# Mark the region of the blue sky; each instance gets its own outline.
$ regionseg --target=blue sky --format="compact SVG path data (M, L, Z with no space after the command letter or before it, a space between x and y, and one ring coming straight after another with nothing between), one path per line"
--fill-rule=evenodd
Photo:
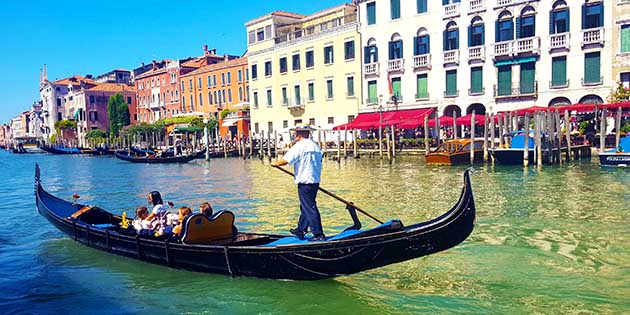
M306 14L344 3L343 0L319 0L315 1L293 0L240 1L184 0L167 1L163 0L118 0L58 1L19 0L15 1L3 1L0 5L0 66L4 72L0 79L0 124L5 123L20 112L29 108L34 101L39 99L39 74L43 64L47 64L49 80L58 79L76 74L100 74L116 68L134 69L142 62L149 63L152 59L177 58L201 55L204 43L217 50L218 54L242 54L246 48L246 37L244 23L249 20L276 10L282 10Z

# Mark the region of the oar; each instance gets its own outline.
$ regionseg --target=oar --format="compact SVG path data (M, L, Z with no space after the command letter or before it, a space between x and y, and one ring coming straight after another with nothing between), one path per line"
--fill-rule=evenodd
M323 188L319 187L318 188L319 190L333 198L345 204L346 206L351 207L372 219L381 224L385 223L384 222L362 209L361 209L352 203ZM293 177L295 176L293 173L279 166L271 165L274 167Z

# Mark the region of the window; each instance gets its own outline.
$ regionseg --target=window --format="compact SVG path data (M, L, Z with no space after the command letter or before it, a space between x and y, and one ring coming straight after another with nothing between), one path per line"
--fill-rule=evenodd
M249 31L248 34L248 44L252 44L255 43L256 39L256 35L254 31Z
M620 52L623 53L629 53L630 51L630 25L624 25L621 27L620 42Z
M326 82L327 86L327 99L329 100L333 99L334 95L333 90L333 81L332 79L328 79Z
M377 81L375 80L371 80L373 81L368 81L368 103L371 104L376 104L378 103L377 90Z
M513 29L514 27L512 18L509 15L504 18L496 22L496 26L495 41L498 42L510 41L514 39L514 33Z
M256 91L253 92L253 97L254 107L257 108L258 108L259 104L258 97L258 92Z
M62 113L59 113L58 111L57 115L57 119L58 121L62 120Z
M354 77L350 76L351 77L347 77L347 96L350 97L354 97L355 93L354 84Z
M389 42L389 60L402 59L403 57L403 42L401 39L397 38L393 41Z
M424 100L428 99L428 74L420 74L418 75L417 76L416 99L420 100Z
M391 19L393 20L401 18L400 17L400 11L401 13L400 6L400 0L390 0L391 15Z
M214 103L212 95L212 92L208 92L208 103L209 105L213 105Z
M309 118L309 124L310 126L314 126L316 125L315 118Z
M527 63L520 64L520 90L521 94L530 94L535 92L535 62L529 62Z
M326 46L328 47L324 47L324 63L328 65L328 64L332 64L334 61L334 55L333 46Z
M376 22L376 2L370 2L372 3L367 3L366 7L367 15L367 24L370 25L374 25Z
M391 79L392 91L393 96L396 98L397 102L401 100L402 100L401 87L401 78L399 77L395 78L393 78Z
M349 60L351 60L355 58L355 46L354 41L349 41L344 43L344 56L346 61Z
M567 76L566 59L566 55L561 57L556 57L552 58L552 81L551 83L552 87L561 87L567 85Z
M257 78L257 64L256 66L255 64L251 66L251 71L252 79L256 80Z
M212 78L209 74L207 77L207 83L208 87L212 87Z
M309 82L308 85L308 100L312 102L315 98L314 93L314 84L313 82Z
M224 103L226 103L226 91L224 90L221 91L222 97L223 104Z
M364 48L364 58L365 58L364 62L365 64L374 63L378 62L378 50L376 45L371 45Z
M230 84L231 84L231 72L228 72L227 75L227 83Z
M589 84L601 83L602 79L600 73L600 52L589 53L585 54L585 58L584 69L585 73L584 78L584 83Z
M184 101L186 101L184 96L182 96L182 111L185 111L186 102Z
M193 95L190 95L190 111L191 113L194 109L194 99Z
M603 21L603 2L599 2L592 4L585 4L582 8L582 29L587 29L603 27L604 22Z
M450 71L446 71L446 91L445 96L457 96L458 93L457 88L457 70L448 70Z
M349 124L350 122L354 121L355 117L354 115L348 115L347 118Z
M231 103L232 103L232 89L228 89L228 102Z
M497 96L506 96L511 95L512 87L512 65L504 65L498 67L498 76L497 83L498 81Z
M266 77L270 77L272 74L272 65L271 61L266 61L265 64L265 75Z
M295 71L299 71L301 66L300 63L300 56L299 54L295 54L293 55L292 56L292 70Z
M459 30L454 22L450 22L452 23L449 23L446 30L444 30L444 51L448 51L455 50L459 49Z
M287 87L282 87L281 89L282 101L282 105L284 106L288 105L288 100Z
M524 16L516 19L517 27L517 38L527 38L534 37L535 35L535 15L530 15L528 16Z
M272 105L273 107L272 102L272 93L271 89L269 89L266 91L267 97L267 106L271 107Z
M225 85L225 73L221 73L221 85Z
M620 82L624 88L628 89L629 87L630 89L630 72L623 72L625 73L620 73Z
M306 64L306 68L310 68L314 67L314 52L312 51L307 51L305 54Z
M92 94L91 96L90 94L89 99L90 104L94 104L95 102L95 98Z
M257 134L259 131L259 123L254 123L254 130Z
M559 34L569 32L570 28L570 18L569 11L566 7L562 9L552 11L550 15L551 22L550 25L550 34Z
M470 94L482 94L483 92L483 68L481 67L475 67L471 68L471 83Z
M249 81L249 69L245 69L246 82L247 81Z
M328 124L330 124L330 125L334 124L334 117L328 117Z
M417 13L425 13L428 11L427 6L427 0L417 0Z
M127 104L129 104L129 106L132 102L132 97L127 97Z
M203 106L203 97L201 93L199 93L199 106Z
M193 80L191 79L189 79L189 90L192 91L193 89Z
M181 90L184 91L185 91L185 84L183 80L182 79L181 86Z
M242 71L240 68L237 72L237 78L239 83L242 82Z
M288 120L283 120L283 128L286 128L284 129L288 128Z
M243 100L243 92L242 87L239 87L238 92L239 102L242 102Z
M298 119L294 120L294 126L301 126L302 124L302 119Z
M415 56L429 54L430 52L430 39L429 35L421 35L414 38L414 54Z
M283 57L279 59L279 61L280 73L283 74L287 72L287 58L285 57Z
M258 28L256 32L256 40L259 41L263 41L265 38L264 29L262 28Z
M213 86L215 86L216 88L217 84L217 76L215 75L213 75Z
M294 87L294 91L295 105L301 105L301 90L299 85L295 85Z
M483 22L479 19L472 22L474 23L470 25L468 31L469 32L468 37L468 43L469 47L483 46L485 41L484 36L485 38L485 30Z

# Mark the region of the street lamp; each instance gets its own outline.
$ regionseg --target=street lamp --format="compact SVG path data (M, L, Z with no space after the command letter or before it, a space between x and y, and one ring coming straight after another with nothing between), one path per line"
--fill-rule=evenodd
M379 150L379 155L381 160L383 158L382 145L382 122L383 102L383 96L382 94L378 96L379 100L379 103L378 101L379 109L379 129L378 134Z
M205 157L206 161L209 161L209 138L208 125L209 121L207 117L205 117L203 118L204 128L204 137L206 150L205 153Z

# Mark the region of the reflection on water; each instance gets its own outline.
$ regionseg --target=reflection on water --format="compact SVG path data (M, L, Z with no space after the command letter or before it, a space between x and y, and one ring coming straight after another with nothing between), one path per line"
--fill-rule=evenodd
M472 178L478 212L477 227L467 242L446 252L347 277L315 282L277 281L219 276L174 270L94 251L65 238L34 211L32 181L34 162L41 163L44 184L49 191L68 199L74 193L79 193L83 203L95 204L118 213L146 204L146 193L158 189L167 200L196 209L201 202L210 201L216 209L231 209L237 216L237 226L242 230L284 233L296 223L299 212L295 188L290 177L259 161L228 160L198 161L188 165L136 165L109 158L40 156L17 156L0 153L0 168L5 169L5 184L0 185L1 211L0 229L11 233L0 234L0 306L8 312L53 313L81 311L87 313L181 313L204 314L227 313L321 313L402 314L429 313L559 313L623 313L630 288L627 283L630 262L627 220L630 214L630 171L602 168L590 163L548 167L542 170L480 165ZM452 207L461 192L463 167L435 167L425 165L420 158L406 157L392 163L367 159L325 163L322 186L336 193L382 219L398 218L408 225L435 217ZM352 223L343 205L321 193L318 198L326 234L334 234ZM368 218L362 218L364 225L373 226Z

